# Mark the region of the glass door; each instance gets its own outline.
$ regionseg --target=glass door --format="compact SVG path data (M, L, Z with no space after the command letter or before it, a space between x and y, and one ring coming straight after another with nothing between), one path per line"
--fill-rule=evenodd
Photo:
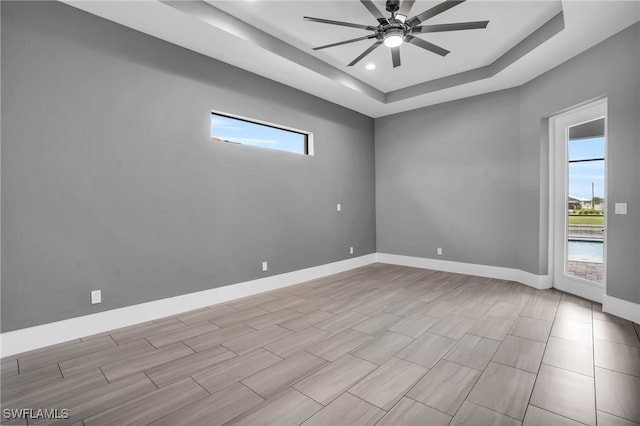
M604 293L606 256L606 99L568 112L551 119L553 148L552 153L555 175L552 180L554 199L552 215L553 229L553 279L554 287L600 303Z

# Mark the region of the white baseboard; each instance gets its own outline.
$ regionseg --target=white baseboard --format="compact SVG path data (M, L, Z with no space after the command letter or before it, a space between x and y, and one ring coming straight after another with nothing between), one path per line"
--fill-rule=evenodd
M537 289L551 288L551 278L546 275L537 275L516 269L406 256L383 253L375 253L367 255L301 270L178 296L50 323L3 333L0 336L2 358L8 356L82 337L165 317L284 287L338 273L377 262L472 275L519 282ZM640 305L605 295L603 299L603 311L640 324Z
M565 278L562 282L554 282L553 287L557 289L583 298L598 303L603 303L603 299L605 290L604 287L581 282L575 282Z
M428 269L492 278L519 282L537 289L544 289L551 288L551 281L549 276L536 275L522 270L492 266L449 261L435 259L406 256L383 253L377 253L377 262Z
M603 311L612 315L632 321L637 324L640 324L640 304L631 302L621 299L606 295L603 295Z
M291 272L211 289L125 307L50 323L3 333L0 336L2 357L8 356L86 336L182 313L212 305L300 283L374 263L376 259L376 253Z

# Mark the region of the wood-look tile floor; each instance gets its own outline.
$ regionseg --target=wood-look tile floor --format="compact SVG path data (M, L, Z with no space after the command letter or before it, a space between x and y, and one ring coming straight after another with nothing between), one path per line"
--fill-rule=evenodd
M376 264L278 290L1 359L3 424L144 425L490 425L629 425L640 424L640 326L602 312L600 305L553 290L536 290L514 282L382 264ZM69 418L55 421L40 419L6 420L6 409L68 409Z

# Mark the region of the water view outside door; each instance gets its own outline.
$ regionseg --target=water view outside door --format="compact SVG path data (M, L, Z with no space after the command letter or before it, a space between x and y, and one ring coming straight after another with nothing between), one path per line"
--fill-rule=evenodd
M604 119L600 119L569 128L567 178L567 237L566 274L573 277L584 279L597 284L603 284L604 263L605 185L605 152ZM602 132L598 131L601 127Z

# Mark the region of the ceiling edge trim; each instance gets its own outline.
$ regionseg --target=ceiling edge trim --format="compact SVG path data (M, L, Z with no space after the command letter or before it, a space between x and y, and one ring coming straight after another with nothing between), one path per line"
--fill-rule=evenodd
M335 81L344 86L361 93L381 103L385 103L385 93L369 85L341 70L253 26L203 1L176 1L160 0L167 5L239 38L246 40L259 46L264 49Z
M484 79L491 78L553 37L565 28L563 11L561 11L489 65L460 73L448 76L389 92L385 94L385 104L387 104L446 89Z

